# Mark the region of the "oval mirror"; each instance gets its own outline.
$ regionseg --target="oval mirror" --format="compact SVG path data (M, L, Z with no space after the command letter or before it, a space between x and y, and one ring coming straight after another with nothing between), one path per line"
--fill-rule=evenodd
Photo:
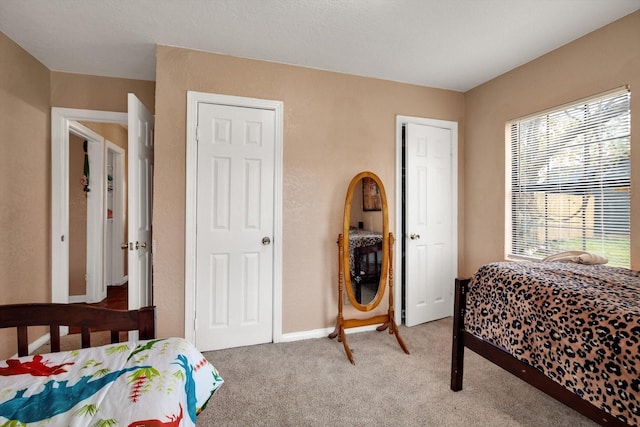
M384 187L379 177L371 172L361 172L353 178L348 188L345 204L343 228L343 263L345 267L344 276L345 285L348 297L352 305L360 311L370 311L379 305L383 297L387 280L389 239L388 234L388 209Z

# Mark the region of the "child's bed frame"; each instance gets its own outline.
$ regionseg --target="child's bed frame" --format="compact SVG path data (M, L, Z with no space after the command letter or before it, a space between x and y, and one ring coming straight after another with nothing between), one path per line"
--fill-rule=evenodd
M36 303L26 304L0 305L0 328L17 328L18 355L25 356L29 354L28 326L49 326L51 352L60 352L60 326L80 327L82 348L90 347L91 331L104 330L111 330L111 343L116 343L120 341L120 332L131 331L135 330L139 331L139 339L146 340L155 338L155 307L145 307L138 310L117 310L94 306L75 304Z

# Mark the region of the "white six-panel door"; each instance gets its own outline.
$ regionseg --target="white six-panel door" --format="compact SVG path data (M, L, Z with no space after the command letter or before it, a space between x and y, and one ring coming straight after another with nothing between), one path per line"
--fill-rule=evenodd
M203 103L199 103L197 125L196 254L196 302L195 341L199 349L203 351L272 342L273 276L274 181L275 114L273 110Z
M134 94L129 93L128 98L128 147L129 151L128 166L128 268L129 281L128 290L129 295L128 302L129 309L135 309L152 304L152 238L151 233L152 217L153 173L154 151L154 117Z
M406 129L405 149L406 157L406 195L405 199L406 231L406 299L405 324L411 326L452 315L452 288L456 273L456 257L454 241L456 222L455 202L456 190L453 184L453 141L450 129L412 123L408 123Z

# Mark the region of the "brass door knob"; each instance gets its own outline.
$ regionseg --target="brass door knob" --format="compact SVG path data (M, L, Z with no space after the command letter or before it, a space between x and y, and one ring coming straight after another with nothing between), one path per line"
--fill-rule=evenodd
M129 244L127 242L123 242L121 245L121 249L125 250L129 248Z
M146 248L147 245L146 242L140 242L136 241L136 242L135 248L137 249L142 248Z
M413 233L415 234L411 234L410 237L411 240L415 240L420 239L420 236L421 235Z

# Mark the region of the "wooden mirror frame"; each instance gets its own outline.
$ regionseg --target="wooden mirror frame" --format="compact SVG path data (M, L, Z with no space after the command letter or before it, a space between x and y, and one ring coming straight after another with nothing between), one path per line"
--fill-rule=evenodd
M347 357L351 363L355 364L352 352L347 342L345 329L377 324L376 330L380 332L388 329L390 334L395 335L398 343L406 354L410 353L400 334L394 318L393 291L393 250L394 238L392 233L388 231L388 211L385 190L379 177L371 172L361 172L354 177L349 185L345 205L345 211L343 225L343 233L338 234L338 314L335 329L328 337L332 339L337 337L339 342L343 343ZM363 305L358 303L353 293L349 264L349 222L351 214L351 206L355 187L360 180L365 177L373 178L378 186L382 198L381 209L383 213L383 260L381 268L381 273L378 291L375 297L369 304ZM388 281L389 294L388 298L389 306L387 314L374 316L364 319L343 319L343 296L345 281L345 270L349 271L346 282L348 296L353 306L360 311L370 311L377 307L385 296L386 285Z
M381 302L384 296L386 287L389 268L389 231L388 208L385 189L379 177L375 174L371 172L366 171L358 174L352 179L349 185L345 202L343 222L343 238L342 242L343 246L342 251L344 270L344 281L348 297L353 307L360 311L370 311L376 308ZM381 201L382 227L382 258L380 276L376 295L372 301L367 304L362 304L358 302L353 291L353 285L350 270L350 241L349 237L353 196L357 185L365 178L370 178L374 180L380 193Z

